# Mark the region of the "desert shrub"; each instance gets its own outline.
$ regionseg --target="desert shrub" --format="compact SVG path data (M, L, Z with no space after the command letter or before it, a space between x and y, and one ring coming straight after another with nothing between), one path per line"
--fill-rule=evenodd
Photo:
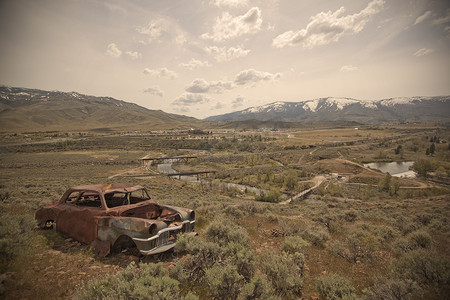
M412 280L425 285L435 285L444 288L450 284L450 260L440 256L436 253L428 250L419 249L418 250L410 251L406 253L396 261L393 264L391 268L394 274L399 278Z
M256 264L255 255L253 251L249 249L248 245L244 245L233 242L226 247L225 253L228 261L235 265L237 272L244 277L246 281L250 280L254 274L256 269Z
M427 232L423 231L417 231L410 233L407 237L408 240L410 245L411 245L412 249L423 248L430 248L431 246L431 241L432 241L431 237Z
M266 194L263 193L255 198L256 201L266 202L270 202L274 203L279 202L280 196L281 196L281 192L278 189L274 188L270 188L269 192Z
M179 282L174 279L169 277L167 269L165 269L162 263L154 264L140 264L139 268L132 262L125 270L118 274L103 280L94 281L87 285L82 286L76 295L75 299L161 299L181 299L180 295Z
M342 218L338 215L336 213L327 210L320 212L318 215L313 217L312 220L320 223L326 227L331 234L336 233L340 231L342 227Z
M305 225L303 220L297 219L294 220L285 218L279 218L278 221L278 228L283 234L287 236L299 235L304 232Z
M172 274L180 281L193 280L200 283L204 281L205 270L212 267L216 262L221 261L224 255L224 251L220 246L215 243L198 238L182 234L177 236L177 242L174 251L177 253L188 253L189 255L184 257L177 262L176 267L172 270Z
M418 249L426 249L431 247L431 243L432 241L431 237L427 232L423 231L416 231L409 234L405 237L397 240L396 241L394 246L396 250L400 252L400 253Z
M324 275L319 278L316 283L316 287L321 299L331 300L344 299L356 299L356 293L355 289L349 279L345 277L341 276L337 274L327 274L329 275Z
M370 227L371 232L377 237L379 241L383 243L388 241L393 240L398 237L399 233L399 232L392 227L391 226L383 225L376 225Z
M356 210L352 209L346 211L344 211L343 216L344 220L348 222L355 222L358 218L358 212Z
M371 258L376 249L378 245L378 241L371 233L361 229L356 229L347 236L344 243L337 241L334 242L329 245L328 250L336 255L346 259L350 262L355 263L359 260L365 258Z
M255 275L250 282L247 283L243 288L238 298L244 300L251 300L255 299L266 300L278 299L273 290L265 275Z
M267 277L277 295L284 298L288 298L296 296L299 297L302 295L303 285L304 258L303 254L297 253L293 254L289 254L285 252L281 254L277 254L273 252L267 252L262 255L260 265L261 270Z
M241 210L237 208L234 206L228 206L224 211L225 214L230 217L234 219L234 220L238 220L242 218L244 215Z
M289 170L288 174L284 177L284 183L285 187L289 190L293 190L296 188L298 181L298 177L297 172L293 170Z
M250 240L246 232L241 228L231 223L227 223L224 221L216 221L207 228L205 233L207 241L211 242L216 243L220 246L223 247L227 245L232 242L240 244L246 246L250 244Z
M289 236L284 239L282 246L282 250L290 254L295 254L293 253L299 252L303 253L304 249L309 246L309 243L302 239L301 237L297 236Z
M228 264L220 264L216 263L212 268L206 270L205 275L205 281L209 288L211 295L216 299L236 299L242 286L244 282L244 278L237 271L235 266Z
M33 236L32 231L36 224L35 220L31 217L26 215L7 215L5 214L0 216L0 271L6 271L7 265L11 260L13 258L22 253L32 242Z
M327 232L320 228L315 227L313 228L307 229L303 235L303 238L310 242L310 243L314 245L323 247L325 242L327 242L330 238L329 234Z
M420 287L414 281L407 279L406 280L389 278L382 278L377 280L375 284L369 288L363 291L364 295L363 299L368 300L406 300L410 299L420 291Z
M252 216L252 215L265 213L267 211L267 207L263 204L259 203L248 202L244 202L244 203L238 205L237 207L244 215L248 216Z

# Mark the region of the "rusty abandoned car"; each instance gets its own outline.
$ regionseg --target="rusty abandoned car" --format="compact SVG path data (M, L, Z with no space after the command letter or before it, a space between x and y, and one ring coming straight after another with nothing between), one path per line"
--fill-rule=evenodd
M36 220L41 228L54 228L61 233L83 243L90 244L98 254L107 255L111 249L122 249L136 246L141 254L148 255L164 252L174 247L178 233L194 234L195 214L193 210L184 208L160 205L153 201L144 187L137 185L111 184L109 185L91 185L72 187L66 191L58 202L45 205L36 212Z

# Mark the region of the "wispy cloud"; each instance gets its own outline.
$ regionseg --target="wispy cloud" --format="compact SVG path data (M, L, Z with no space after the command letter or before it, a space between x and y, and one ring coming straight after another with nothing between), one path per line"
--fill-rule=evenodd
M232 89L234 87L233 86L232 82L226 81L211 81L209 82L204 79L200 79L198 78L193 81L186 89L187 92L196 93L221 93L226 90Z
M236 7L245 6L248 4L248 0L212 0L211 3L219 7Z
M210 110L216 110L224 108L226 106L221 102L220 101L218 102L210 108L212 109Z
M421 23L427 19L431 17L432 14L431 11L426 11L426 12L417 18L414 24L415 25L419 24L420 23Z
M255 83L261 81L272 81L277 79L281 77L281 74L279 73L274 74L272 73L262 71L258 71L253 69L249 69L241 71L237 74L235 78L234 83L238 85L243 85Z
M133 60L140 59L142 58L142 54L138 52L134 51L127 51L126 54Z
M119 58L122 54L122 52L115 43L110 43L107 47L106 53L107 55L115 58Z
M277 48L282 48L288 46L302 45L305 48L311 49L317 46L329 44L330 43L339 41L344 35L352 35L361 32L369 21L371 17L381 11L384 5L384 0L374 0L369 3L367 7L358 13L355 14L342 16L345 11L344 6L334 12L331 11L318 13L317 15L311 17L310 22L305 29L302 29L298 31L288 31L277 36L273 41L272 45Z
M359 68L355 66L351 65L345 65L340 68L340 72L345 72L343 73L352 72L359 70Z
M419 57L433 53L435 51L432 49L426 48L422 48L418 50L412 55Z
M179 66L190 70L196 69L202 67L209 67L211 66L209 62L207 61L202 61L194 59L191 59L189 62L185 63L180 63Z
M172 105L184 107L199 104L203 104L208 102L211 100L206 96L201 94L185 93L184 93L173 101Z
M243 57L247 56L250 52L250 50L244 49L240 47L231 47L229 48L223 47L212 46L210 47L205 48L206 52L210 54L214 57L216 61L220 62L229 61L234 59Z
M163 97L164 93L160 88L159 86L154 86L149 88L148 88L144 90L144 93L147 93L155 95L162 97Z
M164 30L162 23L162 20L154 20L149 22L144 25L136 27L136 31L141 34L146 36L147 38L147 42L150 42L160 37L162 34Z
M206 33L201 36L204 39L210 39L219 42L235 38L243 35L252 34L256 33L261 30L262 19L261 14L261 10L257 7L252 7L248 12L243 15L235 17L231 16L228 12L224 12L221 17L217 17L212 33Z
M157 70L153 70L148 68L145 68L143 72L144 74L148 74L156 77L163 78L174 79L178 77L178 74L174 71L168 69L164 67Z
M243 106L244 98L242 96L238 96L234 101L233 99L232 106L233 109Z

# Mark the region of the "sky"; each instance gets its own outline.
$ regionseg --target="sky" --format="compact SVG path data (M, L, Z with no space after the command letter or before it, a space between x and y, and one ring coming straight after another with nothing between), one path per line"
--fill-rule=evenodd
M156 110L202 118L278 101L300 101L328 97L346 97L364 100L375 100L397 97L450 95L450 1L406 0L209 0L110 0L0 0L0 85L48 90L71 91L97 96L109 96Z

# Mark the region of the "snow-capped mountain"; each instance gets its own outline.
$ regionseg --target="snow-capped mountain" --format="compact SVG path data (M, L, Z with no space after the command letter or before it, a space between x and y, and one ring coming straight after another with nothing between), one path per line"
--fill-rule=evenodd
M375 124L397 122L395 123L408 122L425 122L442 123L446 124L450 123L450 96L440 96L436 97L409 97L393 98L378 100L360 100L348 98L339 98L333 97L308 100L297 102L276 102L261 106L248 108L244 110L221 115L213 116L206 119L212 121L239 121L250 120L300 122L354 121L364 124Z

